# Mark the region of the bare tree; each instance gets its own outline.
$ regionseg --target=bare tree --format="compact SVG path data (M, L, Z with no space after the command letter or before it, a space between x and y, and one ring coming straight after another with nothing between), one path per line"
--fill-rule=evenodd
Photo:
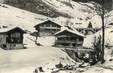
M97 4L93 2L94 7L95 5L96 10L95 10L98 16L99 15L101 17L102 21L102 27L101 31L102 29L102 34L101 38L98 39L101 39L101 43L99 40L98 43L94 45L94 48L99 52L96 54L100 54L98 56L98 61L100 61L102 63L106 62L105 61L104 57L104 53L105 47L104 48L105 42L105 28L104 17L106 10L105 12L104 0L101 0L101 1L100 5L97 5ZM93 7L88 6L91 8ZM99 44L101 45L98 45Z
M102 14L100 14L102 21L102 42L101 55L101 63L104 63L105 61L104 56L104 52L105 48L104 50L105 38L105 30L104 26L105 28L104 17L105 13L104 0L101 0L102 10Z

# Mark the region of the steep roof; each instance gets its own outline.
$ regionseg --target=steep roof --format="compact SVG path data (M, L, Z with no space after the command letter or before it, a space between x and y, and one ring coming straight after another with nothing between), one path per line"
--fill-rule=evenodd
M56 33L55 32L55 36L65 31L69 32L76 35L83 37L84 37L86 36L76 30L65 29L60 31Z
M8 26L10 27L6 26L2 26L0 29L0 33L5 33L13 30L18 29L24 33L26 32L21 28L16 26L10 26L12 27Z
M58 23L58 22L47 19L47 20L39 22L38 24L33 27L35 27L39 26L39 25L47 23L51 23L55 24L59 26L63 26Z

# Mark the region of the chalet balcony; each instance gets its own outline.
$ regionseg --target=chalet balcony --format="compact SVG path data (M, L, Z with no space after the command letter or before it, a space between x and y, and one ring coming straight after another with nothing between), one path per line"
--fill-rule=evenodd
M80 41L73 41L69 40L71 41L65 40L61 41L63 40L56 40L55 43L71 43L82 44L84 42Z
M58 40L54 42L59 43L75 43L75 41L65 41L67 40L64 41Z
M59 29L60 31L60 28L56 27L42 27L41 25L40 29Z

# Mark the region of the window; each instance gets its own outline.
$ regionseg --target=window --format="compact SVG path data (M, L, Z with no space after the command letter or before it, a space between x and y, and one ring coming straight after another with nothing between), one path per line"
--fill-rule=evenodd
M21 37L20 33L14 33L10 35L12 36L10 37L13 37L17 38Z
M50 27L50 24L45 25L48 27Z
M12 33L9 38L7 38L10 44L11 43L21 43L22 41L21 33Z

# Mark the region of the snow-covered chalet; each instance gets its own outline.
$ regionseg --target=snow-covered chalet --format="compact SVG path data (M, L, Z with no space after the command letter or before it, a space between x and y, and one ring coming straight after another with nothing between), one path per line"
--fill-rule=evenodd
M84 37L84 35L80 33L76 30L65 29L63 30L62 30L56 33L55 35L56 37L55 42L55 46L60 47L73 47L71 48L75 47L73 48L80 47L81 47L83 43Z
M34 26L35 28L38 32L39 36L53 36L56 32L60 31L62 26L57 23L50 20L46 20L46 21L40 23Z
M24 30L19 27L14 26L16 27L9 26L11 27L5 26L1 26L0 29L0 47L6 50L19 49L20 49L24 48L23 41L23 34L26 32Z

